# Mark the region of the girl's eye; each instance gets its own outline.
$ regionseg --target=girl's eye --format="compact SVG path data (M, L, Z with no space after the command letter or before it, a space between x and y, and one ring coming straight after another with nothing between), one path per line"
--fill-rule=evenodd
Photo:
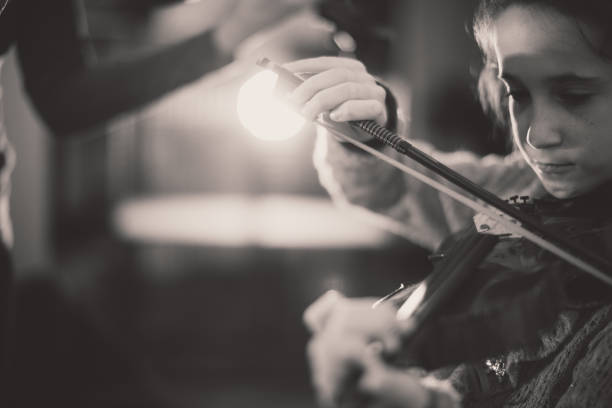
M559 102L567 106L579 106L587 103L593 97L594 93L580 92L559 92L556 96Z

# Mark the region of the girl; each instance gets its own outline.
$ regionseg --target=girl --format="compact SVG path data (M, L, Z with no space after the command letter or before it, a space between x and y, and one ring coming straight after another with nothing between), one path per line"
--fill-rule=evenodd
M612 6L603 0L482 0L474 20L474 34L486 60L479 82L483 102L511 131L516 152L507 158L487 157L481 160L465 152L439 156L440 160L503 198L512 194L545 197L552 202L583 203L574 210L604 229L610 222L612 163L612 34L608 25L612 18ZM371 310L371 300L350 300L334 293L324 295L305 312L304 320L313 333L309 348L313 380L323 404L333 406L350 385L369 397L366 401L375 406L428 407L488 407L505 406L528 407L612 407L612 312L609 291L601 297L588 290L575 290L553 327L542 327L539 344L510 352L497 362L467 362L444 373L405 372L384 363L375 348L391 352L400 348L399 336L410 331L405 323L397 323L392 306ZM463 224L469 211L410 180L374 158L366 156L325 135L319 135L316 160L322 182L336 200L367 208L387 216L395 230L433 249L443 237ZM322 58L291 63L286 66L293 71L316 73L294 91L290 99L311 119L326 111L336 121L373 119L386 124L385 92L358 62L342 59ZM357 382L346 381L357 371L362 373Z

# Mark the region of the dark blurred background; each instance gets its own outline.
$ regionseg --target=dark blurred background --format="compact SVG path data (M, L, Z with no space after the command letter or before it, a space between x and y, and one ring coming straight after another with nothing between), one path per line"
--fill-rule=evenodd
M425 0L386 1L328 0L312 12L304 12L250 40L240 52L238 61L149 105L71 139L53 139L24 96L14 53L10 55L3 77L8 131L19 158L13 177L12 213L15 230L14 260L20 285L18 296L18 365L24 399L60 406L90 400L108 406L314 407L304 352L307 336L300 319L303 309L327 289L338 289L351 296L380 296L394 289L400 282L414 282L428 272L427 251L333 206L319 183L311 162L314 135L312 126L286 141L268 142L253 138L239 123L234 107L239 86L254 72L252 61L261 54L282 62L322 54L354 53L391 86L406 113L411 137L427 139L444 150L467 148L482 153L503 150L504 142L495 139L475 100L473 75L480 60L466 30L475 1ZM199 28L198 9L208 2L152 2L84 1L85 10L91 43L99 60L125 59L178 40Z

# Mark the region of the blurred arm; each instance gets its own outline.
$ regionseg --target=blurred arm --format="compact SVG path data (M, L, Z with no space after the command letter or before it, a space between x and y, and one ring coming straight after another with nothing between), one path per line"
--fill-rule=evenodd
M206 73L231 61L229 54L218 50L212 32L207 31L188 39L145 56L130 60L91 66L86 63L85 52L77 35L76 8L71 0L21 0L15 3L17 10L17 46L26 89L39 113L54 133L62 135L80 130L112 118L116 115L146 104L181 86L197 79Z

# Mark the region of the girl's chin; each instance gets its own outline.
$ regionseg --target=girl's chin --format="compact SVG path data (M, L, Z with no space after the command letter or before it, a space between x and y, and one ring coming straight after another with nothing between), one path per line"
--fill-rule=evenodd
M592 185L583 183L571 182L568 180L551 180L546 178L540 177L542 184L548 193L557 198L562 199L574 198L585 194L596 188L596 185Z
M579 195L573 191L570 191L561 189L557 189L545 187L548 192L553 196L559 199L566 199L575 197Z

